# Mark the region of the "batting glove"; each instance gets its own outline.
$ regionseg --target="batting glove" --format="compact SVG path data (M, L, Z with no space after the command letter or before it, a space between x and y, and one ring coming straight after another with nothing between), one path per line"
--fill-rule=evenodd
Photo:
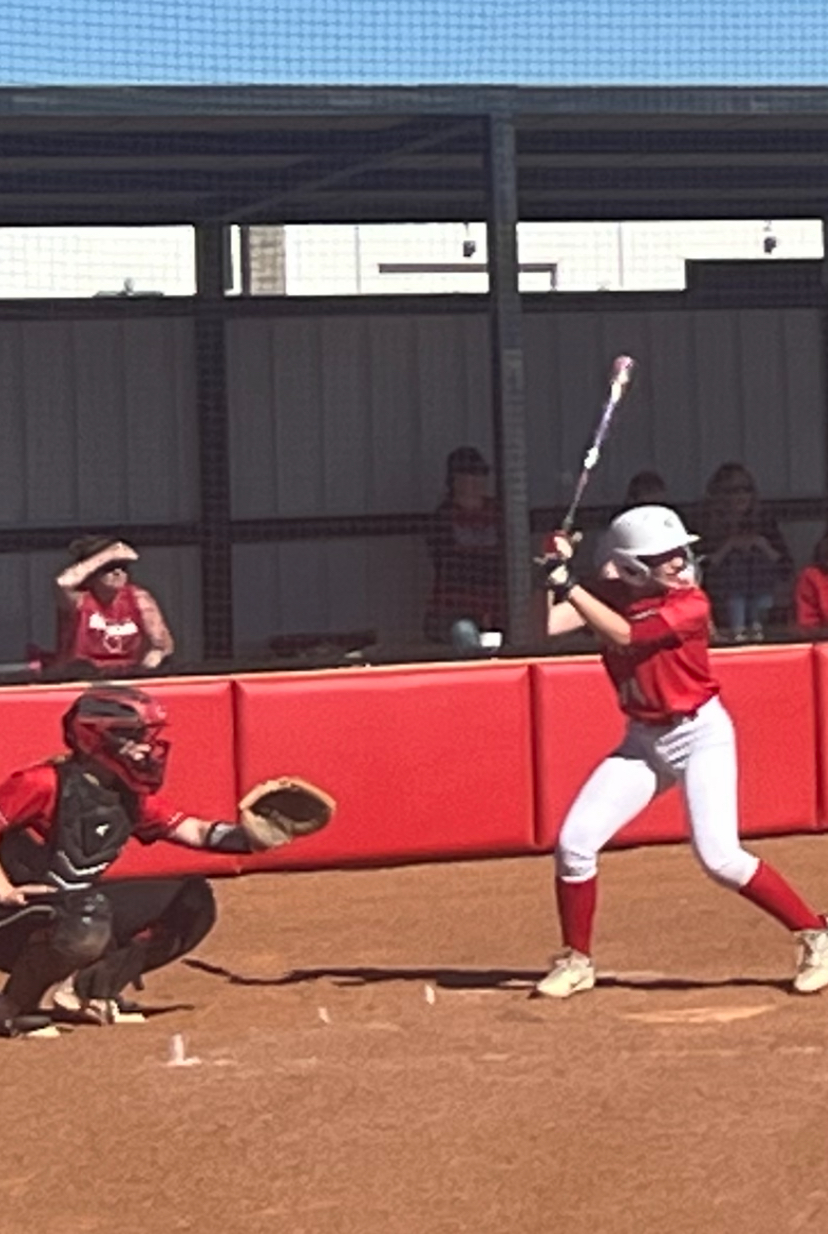
M546 576L546 588L552 595L555 603L560 603L567 599L572 589L577 582L571 570L569 561L561 556L552 554L544 559L544 568Z

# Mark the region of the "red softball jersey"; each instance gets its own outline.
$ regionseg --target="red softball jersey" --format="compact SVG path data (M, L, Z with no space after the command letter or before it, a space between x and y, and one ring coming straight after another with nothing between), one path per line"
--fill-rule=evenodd
M0 785L0 835L11 828L28 828L38 840L45 842L48 838L57 813L58 781L55 762L50 760L29 766L13 773ZM144 843L151 843L168 835L186 816L181 811L173 810L159 794L138 797L138 812L133 834Z
M103 668L129 668L139 664L148 644L143 618L137 597L137 588L132 584L127 584L118 590L108 604L103 604L91 591L84 591L76 608L71 611L60 609L58 617L59 661L65 664L81 659Z
M626 647L607 646L602 649L604 664L617 691L621 708L630 718L652 724L669 724L679 717L692 714L721 690L712 672L709 661L710 603L706 594L696 586L676 588L654 595L645 595L619 578L603 580L589 588L596 596L630 622L633 641Z

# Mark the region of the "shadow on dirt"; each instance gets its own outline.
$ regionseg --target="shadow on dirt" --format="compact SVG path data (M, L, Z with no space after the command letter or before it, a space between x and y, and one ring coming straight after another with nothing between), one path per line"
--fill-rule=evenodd
M275 987L295 985L327 980L340 987L362 986L386 982L428 982L439 988L459 990L480 989L532 992L534 985L545 974L543 969L476 969L429 967L322 967L292 970L277 977L244 976L225 967L194 958L182 961L192 968L237 985ZM597 986L602 989L673 991L754 988L790 991L790 981L768 977L730 977L711 979L640 975L608 974L598 976Z

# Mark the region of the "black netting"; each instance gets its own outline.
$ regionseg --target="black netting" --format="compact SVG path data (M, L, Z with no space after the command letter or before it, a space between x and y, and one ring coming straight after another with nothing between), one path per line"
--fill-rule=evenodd
M820 629L826 506L824 206L828 184L828 94L822 86L827 28L817 5L717 4L428 0L345 3L54 0L36 6L11 0L0 11L0 399L5 424L0 483L0 663L55 677L96 655L163 668L396 660L543 649L544 599L532 561L568 506L616 355L634 355L638 374L579 510L581 572L599 570L606 519L644 493L667 499L702 536L702 565L721 638L798 637L803 619ZM122 542L139 553L127 576L149 595L126 591L114 606L105 567L124 564ZM104 556L78 572L68 545L93 536ZM753 494L748 512L720 486L722 467ZM86 642L73 625L85 604Z

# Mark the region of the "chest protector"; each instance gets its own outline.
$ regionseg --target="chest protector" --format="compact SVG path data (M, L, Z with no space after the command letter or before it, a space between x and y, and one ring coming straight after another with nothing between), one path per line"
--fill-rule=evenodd
M23 829L8 831L2 840L2 862L14 883L39 882L50 884L62 890L84 889L93 885L120 854L133 829L131 811L119 793L102 786L71 761L57 764L58 792L55 817L46 844L40 843Z

